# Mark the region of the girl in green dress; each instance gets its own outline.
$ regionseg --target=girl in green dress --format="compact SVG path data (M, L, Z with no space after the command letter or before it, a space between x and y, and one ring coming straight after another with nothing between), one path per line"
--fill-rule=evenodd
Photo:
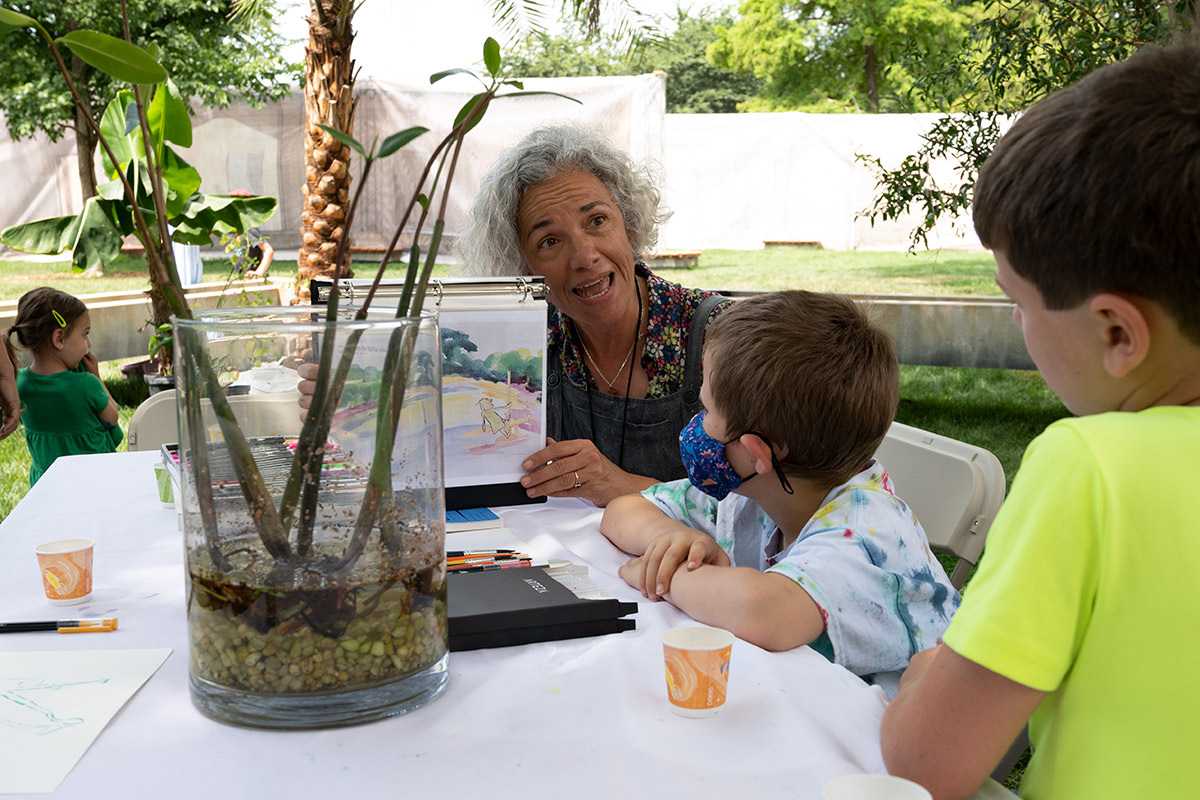
M15 334L20 345L32 354L32 363L18 371L17 387L22 406L21 416L32 461L29 478L32 486L59 456L114 452L123 437L118 421L118 407L99 377L97 359L90 351L90 316L84 303L68 294L46 286L27 292L19 301L15 322L4 334L5 350L15 366L19 362L11 338Z

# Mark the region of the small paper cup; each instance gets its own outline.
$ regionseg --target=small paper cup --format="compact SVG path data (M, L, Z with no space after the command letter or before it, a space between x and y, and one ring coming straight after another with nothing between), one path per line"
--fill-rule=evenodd
M674 712L686 717L701 718L714 716L726 701L732 643L735 637L728 631L709 627L692 626L672 629L662 634L668 699Z
M80 604L89 600L92 590L92 571L94 542L88 539L76 538L55 541L38 545L35 550L39 564L45 594L50 604L63 606Z
M931 793L918 784L903 778L880 774L853 774L838 778L826 784L823 789L823 800L932 800Z
M170 474L164 465L157 463L154 467L158 496L161 503L164 507L175 507L175 502L174 495L173 484Z

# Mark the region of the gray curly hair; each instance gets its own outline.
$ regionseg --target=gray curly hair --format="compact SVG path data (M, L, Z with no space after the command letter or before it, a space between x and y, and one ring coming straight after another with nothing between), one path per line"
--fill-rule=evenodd
M518 208L525 191L564 172L583 171L591 173L606 186L622 212L634 257L639 258L658 242L658 225L670 217L670 212L659 208L661 197L656 178L646 165L635 165L627 155L614 147L598 132L571 125L537 128L501 157L483 181L471 209L467 231L455 246L467 273L479 275L518 275L531 273L520 250L517 228Z

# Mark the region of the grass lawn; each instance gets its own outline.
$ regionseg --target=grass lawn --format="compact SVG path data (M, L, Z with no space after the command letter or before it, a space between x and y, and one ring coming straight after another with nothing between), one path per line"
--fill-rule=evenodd
M791 288L856 293L890 293L995 296L999 294L992 278L994 269L989 253L940 252L910 253L767 249L746 251L716 250L703 251L699 267L661 270L662 277L685 285L718 290L771 290ZM50 285L76 295L147 288L148 282L144 261L122 256L109 267L104 277L92 278L72 273L69 262L0 261L0 299L16 299L35 286ZM229 279L229 261L216 258L204 261L204 278L207 283ZM274 278L296 275L296 261L274 261L270 273ZM373 276L377 262L354 261L357 278ZM405 266L400 262L388 264L388 277L403 277ZM458 268L441 264L434 269L435 277L456 274Z

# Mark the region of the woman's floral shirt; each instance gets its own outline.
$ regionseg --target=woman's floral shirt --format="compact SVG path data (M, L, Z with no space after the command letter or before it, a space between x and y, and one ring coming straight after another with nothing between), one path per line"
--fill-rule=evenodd
M649 290L649 323L641 361L649 381L646 399L666 397L680 390L685 370L687 339L695 309L711 292L687 288L656 276L642 262L635 264L635 274L646 279ZM570 318L552 306L549 314L548 339L551 348L557 350L567 379L579 388L600 388L584 363L582 349L576 346ZM730 305L731 301L718 305L710 316L710 321Z

